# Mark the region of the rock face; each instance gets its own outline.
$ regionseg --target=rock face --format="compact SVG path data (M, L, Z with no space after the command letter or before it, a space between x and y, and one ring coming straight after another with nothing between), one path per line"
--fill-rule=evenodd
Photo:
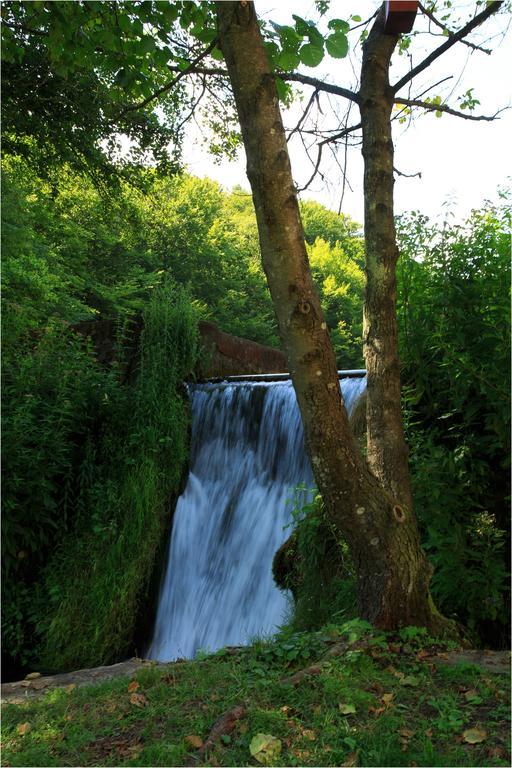
M232 375L246 375L264 373L279 373L288 371L285 356L280 350L262 345L252 341L226 333L217 328L214 324L203 321L199 323L199 331L204 351L203 358L200 362L198 374L200 378L221 378Z

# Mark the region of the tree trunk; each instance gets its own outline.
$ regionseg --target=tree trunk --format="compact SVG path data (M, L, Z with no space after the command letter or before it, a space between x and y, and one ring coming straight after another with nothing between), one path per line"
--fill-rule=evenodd
M359 101L363 136L366 264L366 290L364 310L364 351L367 373L367 458L370 469L386 489L412 511L412 498L408 462L408 451L404 436L401 411L396 309L396 264L398 256L393 209L393 147L391 131L391 113L394 95L388 80L390 60L399 35L384 33L384 5L364 45Z
M431 570L420 547L415 521L410 511L378 483L368 470L355 444L340 392L333 350L309 267L303 231L274 80L262 42L253 2L216 2L219 39L225 58L236 102L247 158L247 173L251 186L257 219L262 259L279 325L279 330L302 417L307 447L317 485L335 525L349 545L357 576L357 590L360 615L378 626L390 629L409 624L424 626L435 632L439 627L439 617L429 598L428 585Z

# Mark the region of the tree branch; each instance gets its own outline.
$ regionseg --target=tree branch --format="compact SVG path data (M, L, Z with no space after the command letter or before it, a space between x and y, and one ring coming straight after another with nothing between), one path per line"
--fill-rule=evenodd
M492 0L486 8L478 14L460 30L447 39L448 40L436 49L421 62L413 68L393 86L393 92L396 94L403 86L428 67L439 57L472 31L479 26L492 15L500 9L503 0Z
M318 93L316 88L312 93L306 107L303 112L301 117L294 128L290 132L287 137L287 142L289 142L291 138L301 127L306 119L309 112L314 102L318 97Z
M426 7L419 3L419 8L428 19L435 25L448 35L449 38L453 36L453 31L451 30L436 18L431 11L429 11ZM462 39L459 41L474 50L477 50L490 55L492 51L472 43L469 41Z
M394 101L395 104L411 107L419 107L429 111L434 111L444 112L448 114L468 120L477 121L492 121L498 118L499 114L509 108L508 106L499 110L492 116L482 115L474 115L457 110L443 104L435 104L431 102L427 102L417 99L412 99L396 98Z
M359 95L351 90L325 82L321 80L305 75L299 73L283 72L278 74L284 81L290 81L299 82L303 84L312 86L319 91L322 91L336 95L341 96L354 102L359 103Z
M333 143L345 137L352 132L361 128L363 124L359 123L351 126L347 127L340 132L332 136L327 137L320 142L320 145L323 145Z
M191 73L198 63L206 57L213 49L218 42L215 38L187 67L180 71L178 75L155 91L149 96L139 103L130 105L120 112L116 119L118 120L126 114L133 111L137 111L144 108L150 103L174 87L182 78Z
M407 174L402 172L395 167L393 165L393 172L402 177L409 178L413 178L417 177L422 178L422 174L421 172L417 172L412 174Z
M321 161L323 150L323 145L321 142L318 146L318 151L317 158L312 175L308 180L305 185L297 189L297 193L305 191L310 185L314 179L318 172Z
M228 73L227 70L221 67L199 67L193 66L193 62L186 68L186 74L215 75L221 76L228 77ZM181 68L176 65L168 65L169 71L174 72L185 72L185 70L181 70Z

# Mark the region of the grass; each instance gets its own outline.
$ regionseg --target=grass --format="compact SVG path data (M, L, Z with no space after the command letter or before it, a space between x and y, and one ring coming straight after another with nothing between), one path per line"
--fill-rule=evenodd
M270 734L281 741L281 750L273 765L448 766L510 766L509 737L509 682L504 675L491 675L475 666L446 667L433 663L424 637L406 642L401 638L331 627L321 633L292 635L270 643L259 642L233 655L223 651L199 660L143 669L136 676L137 687L127 678L82 688L53 690L35 702L3 706L3 766L91 766L257 765L248 748L256 733ZM330 658L317 674L304 677L295 687L282 679L317 660L332 641L348 634L349 647L342 655ZM238 704L245 704L247 712L230 733L224 733L203 756L198 751L218 717ZM467 744L462 734L470 728L484 732L482 743Z

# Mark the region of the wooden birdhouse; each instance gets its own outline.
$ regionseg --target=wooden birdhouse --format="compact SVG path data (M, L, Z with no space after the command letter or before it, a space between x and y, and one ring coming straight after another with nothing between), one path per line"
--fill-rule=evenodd
M410 32L413 27L418 7L418 0L388 0L385 3L385 25L384 32L391 34L396 34Z

